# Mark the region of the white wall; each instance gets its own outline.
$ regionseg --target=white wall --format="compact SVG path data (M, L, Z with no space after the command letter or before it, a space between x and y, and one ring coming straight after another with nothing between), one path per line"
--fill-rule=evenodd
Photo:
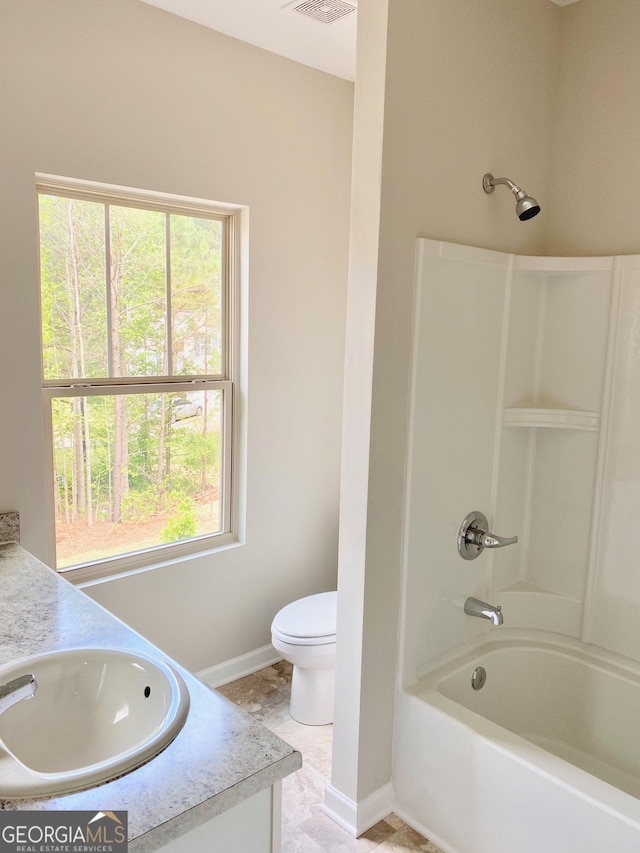
M92 587L89 594L193 670L204 668L269 643L269 622L278 608L298 596L332 588L336 581L337 531L353 95L350 83L281 58L133 0L24 0L0 4L0 95L1 133L0 282L3 306L0 315L0 508L20 510L23 545L41 558L46 554L42 418L39 385L38 295L34 175L36 171L246 205L250 208L249 359L246 537L244 545Z

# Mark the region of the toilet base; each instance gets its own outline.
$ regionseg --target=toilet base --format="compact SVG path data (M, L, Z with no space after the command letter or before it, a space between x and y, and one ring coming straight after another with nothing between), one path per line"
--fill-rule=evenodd
M335 686L335 668L323 669L304 668L294 664L291 685L290 712L293 719L304 725L325 725L333 722Z

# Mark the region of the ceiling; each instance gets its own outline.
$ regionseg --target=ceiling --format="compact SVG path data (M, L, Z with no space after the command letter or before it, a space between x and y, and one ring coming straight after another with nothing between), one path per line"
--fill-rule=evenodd
M358 0L143 0L141 1L290 59L348 80L355 80L356 11L344 14L330 23L302 14L296 7L315 7L322 18L324 11L357 5ZM579 0L552 0L557 6L567 6Z
M357 0L312 0L308 2L301 0L141 0L144 2L288 58L348 80L355 80L356 11L343 14L330 24L295 11L298 6L316 7L321 16L330 9L348 11L350 6L357 7Z

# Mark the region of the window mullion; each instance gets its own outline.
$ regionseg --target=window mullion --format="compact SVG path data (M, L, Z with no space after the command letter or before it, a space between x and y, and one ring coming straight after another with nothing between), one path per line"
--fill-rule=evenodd
M173 326L172 303L171 298L171 253L170 230L170 218L169 214L165 214L165 252L166 274L166 345L167 349L166 372L168 376L173 376L173 340L172 338Z
M109 384L85 383L74 383L67 386L44 386L42 390L45 399L51 399L55 397L100 396L164 393L188 393L198 391L208 391L219 390L226 394L230 392L233 384L228 380L193 380L163 381L159 378L152 383L135 384L131 381L123 381L117 378Z
M220 507L223 530L231 530L233 525L232 515L233 507L232 467L233 463L233 428L234 418L233 414L234 400L234 391L232 383L228 381L222 384L223 392L222 450L222 462L223 472L222 481L224 485L222 499Z
M228 322L229 318L228 297L229 268L230 258L229 246L230 236L230 222L226 221L224 228L221 244L222 261L221 266L221 309L223 320L221 328L222 341L221 342L221 370L223 375L228 378L230 374L229 341L229 331Z
M109 204L104 204L105 218L105 288L107 332L106 336L107 342L107 368L109 377L114 377L113 362L112 319L111 296L111 234L110 211Z

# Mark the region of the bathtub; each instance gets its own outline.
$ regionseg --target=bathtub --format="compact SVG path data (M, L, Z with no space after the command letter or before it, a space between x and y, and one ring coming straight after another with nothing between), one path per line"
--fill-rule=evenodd
M498 628L466 645L397 697L394 769L396 812L449 853L640 853L640 666L625 658L558 634ZM487 676L482 689L472 689L472 674L482 666Z

